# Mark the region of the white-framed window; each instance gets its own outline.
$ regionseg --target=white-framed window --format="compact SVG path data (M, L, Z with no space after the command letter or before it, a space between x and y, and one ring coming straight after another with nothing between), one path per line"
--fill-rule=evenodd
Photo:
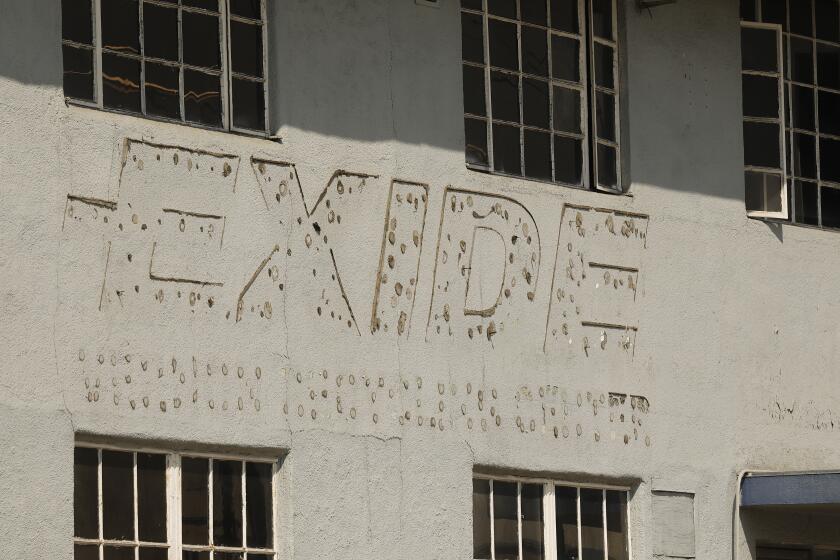
M276 493L279 464L277 460L125 449L77 444L74 450L74 560L277 560Z
M747 209L750 216L789 219L792 223L829 228L840 228L840 0L741 0L744 137Z
M621 158L618 7L616 0L461 0L465 156L468 167L489 172L611 192L622 192Z
M62 43L65 96L74 103L202 127L265 135L268 129L266 43L267 11L266 0L62 0Z
M573 484L551 480L475 475L473 479L473 558L479 560L630 560L630 543L627 518L628 488Z

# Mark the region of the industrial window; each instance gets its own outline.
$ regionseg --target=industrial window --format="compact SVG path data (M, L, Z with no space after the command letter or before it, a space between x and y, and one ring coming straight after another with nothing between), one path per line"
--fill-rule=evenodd
M466 163L471 168L584 188L621 192L618 14L615 0L461 0L462 47L465 143Z
M212 128L264 134L267 128L265 43L266 31L266 8L264 0L62 0L62 39L65 96L74 101L105 109Z
M277 463L229 457L213 457L77 446L74 453L74 560L277 560L274 499Z
M752 216L788 219L794 223L840 229L840 0L741 0L745 180L747 212Z
M629 560L630 552L627 519L627 489L581 486L542 480L475 477L473 481L473 559L481 560Z

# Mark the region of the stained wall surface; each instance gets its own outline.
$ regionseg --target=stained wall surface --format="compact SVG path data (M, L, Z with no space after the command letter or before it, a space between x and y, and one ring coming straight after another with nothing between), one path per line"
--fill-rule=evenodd
M278 142L167 124L68 105L62 94L60 3L49 0L4 0L0 29L0 285L4 318L0 394L0 548L8 558L72 558L72 450L76 437L154 444L170 448L241 449L286 454L285 534L290 558L471 558L471 476L475 469L629 485L633 558L650 558L656 546L652 491L694 494L697 558L728 558L735 544L749 553L744 534L732 535L736 477L741 470L808 470L836 468L840 464L837 299L838 233L748 220L743 201L738 2L727 0L684 1L648 12L622 1L629 195L615 196L472 172L464 167L459 8L456 0L441 0L435 9L406 0L275 0L270 27L271 115Z

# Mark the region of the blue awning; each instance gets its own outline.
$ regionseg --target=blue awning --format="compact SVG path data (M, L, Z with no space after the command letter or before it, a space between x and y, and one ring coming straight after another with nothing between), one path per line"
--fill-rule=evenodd
M758 473L749 473L743 478L741 486L741 507L804 505L823 505L840 504L840 472L820 472L816 473L776 473L772 474Z

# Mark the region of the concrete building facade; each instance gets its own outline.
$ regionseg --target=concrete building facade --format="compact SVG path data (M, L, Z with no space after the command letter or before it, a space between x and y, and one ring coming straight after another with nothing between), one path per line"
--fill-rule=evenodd
M218 2L222 55L220 92L221 126L198 126L143 116L157 93L109 71L108 0L92 2L92 43L68 36L69 1L45 0L4 0L0 32L0 159L3 367L0 381L0 547L7 558L321 558L604 558L726 558L838 558L840 523L831 471L840 468L840 395L836 284L840 263L826 190L816 227L801 226L792 202L788 219L750 217L745 206L742 16L772 29L770 6L747 14L734 0L683 0L659 6L616 0L610 38L598 35L597 3L581 2L578 32L533 26L545 36L578 41L581 79L562 82L584 100L580 135L559 135L555 111L548 181L483 171L465 162L466 66L486 77L486 109L502 97L494 71L468 58L464 34L472 17L493 40L494 0L271 0L254 18L238 20L236 1ZM188 60L187 23L196 13L184 2L147 1L141 10L174 10L180 30L174 67L177 120L191 120L187 81L202 73ZM71 55L94 61L89 104L68 97ZM237 65L237 28L252 24L262 41L253 76ZM565 155L561 140L581 141L580 181L601 190L557 185ZM210 481L195 521L187 466L204 457L216 458L197 467ZM513 1L514 13L496 20L515 27L513 53L524 52L526 8ZM146 466L165 474L160 504L143 504ZM231 99L250 84L264 93L264 112L239 109ZM142 96L139 114L101 107L110 96ZM614 107L611 138L600 139L605 97ZM504 139L490 133L473 153L486 158ZM598 82L603 49L612 54L610 85ZM531 138L525 104L520 102L517 138ZM527 97L525 59L517 54L519 95ZM229 504L243 508L229 527L217 519ZM560 522L562 495L571 496L571 524ZM188 541L191 526L209 526L208 540ZM134 55L150 78L149 45ZM153 518L163 536L143 548ZM822 153L822 173L830 172L830 133ZM483 55L494 67L497 55L485 36ZM125 506L130 535L114 529ZM831 51L833 42L816 38L813 49ZM599 497L588 522L585 507L595 491ZM770 483L745 492L762 472ZM136 22L151 37L151 15ZM543 2L556 18L562 2ZM81 534L86 508L93 524ZM122 487L125 503L108 496Z

